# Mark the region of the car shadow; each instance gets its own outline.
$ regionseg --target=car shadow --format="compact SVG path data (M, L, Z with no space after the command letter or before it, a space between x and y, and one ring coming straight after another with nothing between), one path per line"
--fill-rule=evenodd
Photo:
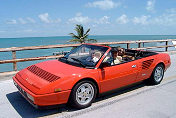
M31 104L26 101L21 94L17 91L17 92L10 93L6 95L7 98L11 104L21 117L26 117L24 118L33 117L39 117L48 116L64 112L68 112L77 111L77 109L72 108L66 105L64 106L57 107L50 109L38 109L34 108ZM94 103L111 98L115 96L116 96L132 91L143 87L148 85L143 82L139 82L141 83L134 84L127 87L121 88L122 89L117 89L101 95L102 96L97 97Z
M21 117L27 118L36 117L41 117L50 115L58 113L62 113L60 112L65 111L65 108L64 107L60 109L56 108L58 109L54 108L56 109L37 109L32 106L24 97L23 99L23 97L18 91L16 92L10 93L6 95L7 98L13 107L18 113Z
M131 92L137 89L139 89L145 86L151 86L143 81L141 82L140 82L127 86L120 88L107 92L100 95L99 96L95 101L96 102L107 99L120 95L126 93Z

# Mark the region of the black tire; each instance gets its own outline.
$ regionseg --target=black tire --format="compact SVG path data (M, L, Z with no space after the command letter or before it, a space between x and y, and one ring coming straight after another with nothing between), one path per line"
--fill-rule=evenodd
M149 84L152 84L152 85L157 85L157 84L160 84L160 83L163 80L163 77L164 77L164 67L163 64L159 64L154 68L153 72L152 72L151 77L148 79ZM158 76L156 76L158 71ZM160 71L160 72L159 72ZM160 73L160 74L159 74Z
M69 102L68 101L69 105L70 105L75 108L80 109L85 108L90 106L95 99L96 98L97 90L96 86L92 81L84 80L80 82L75 85L72 90L70 95ZM87 85L88 86L90 87L85 89L91 89L91 90L93 94L90 98L90 99L88 98L84 99L88 101L86 103L86 101L83 103L81 103L81 99L85 97L87 96L85 95L88 95L86 91L84 92L86 93L81 92L84 91L80 88ZM80 97L79 99L78 94L82 95L82 97ZM90 91L89 93L91 93Z

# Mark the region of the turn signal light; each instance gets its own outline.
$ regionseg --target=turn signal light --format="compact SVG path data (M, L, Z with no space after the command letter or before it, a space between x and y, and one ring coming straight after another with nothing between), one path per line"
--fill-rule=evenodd
M58 88L53 91L55 92L60 92L61 90L61 88Z

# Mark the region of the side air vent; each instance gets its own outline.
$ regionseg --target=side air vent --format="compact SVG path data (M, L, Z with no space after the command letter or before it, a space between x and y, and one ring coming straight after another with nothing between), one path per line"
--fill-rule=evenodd
M142 69L149 69L149 68L153 62L155 60L153 59L149 59L151 60L143 61L142 64Z
M27 69L36 75L43 79L48 81L49 82L53 82L59 79L61 77L59 77L44 70L34 65L30 66L27 68Z

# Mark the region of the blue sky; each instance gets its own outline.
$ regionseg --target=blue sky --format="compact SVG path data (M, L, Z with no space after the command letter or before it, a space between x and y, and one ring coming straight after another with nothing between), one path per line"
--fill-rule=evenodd
M29 37L52 36L63 36L67 35L71 32L74 32L74 28L75 24L82 24L86 29L91 28L90 34L93 35L176 35L176 0L0 0L0 37Z

